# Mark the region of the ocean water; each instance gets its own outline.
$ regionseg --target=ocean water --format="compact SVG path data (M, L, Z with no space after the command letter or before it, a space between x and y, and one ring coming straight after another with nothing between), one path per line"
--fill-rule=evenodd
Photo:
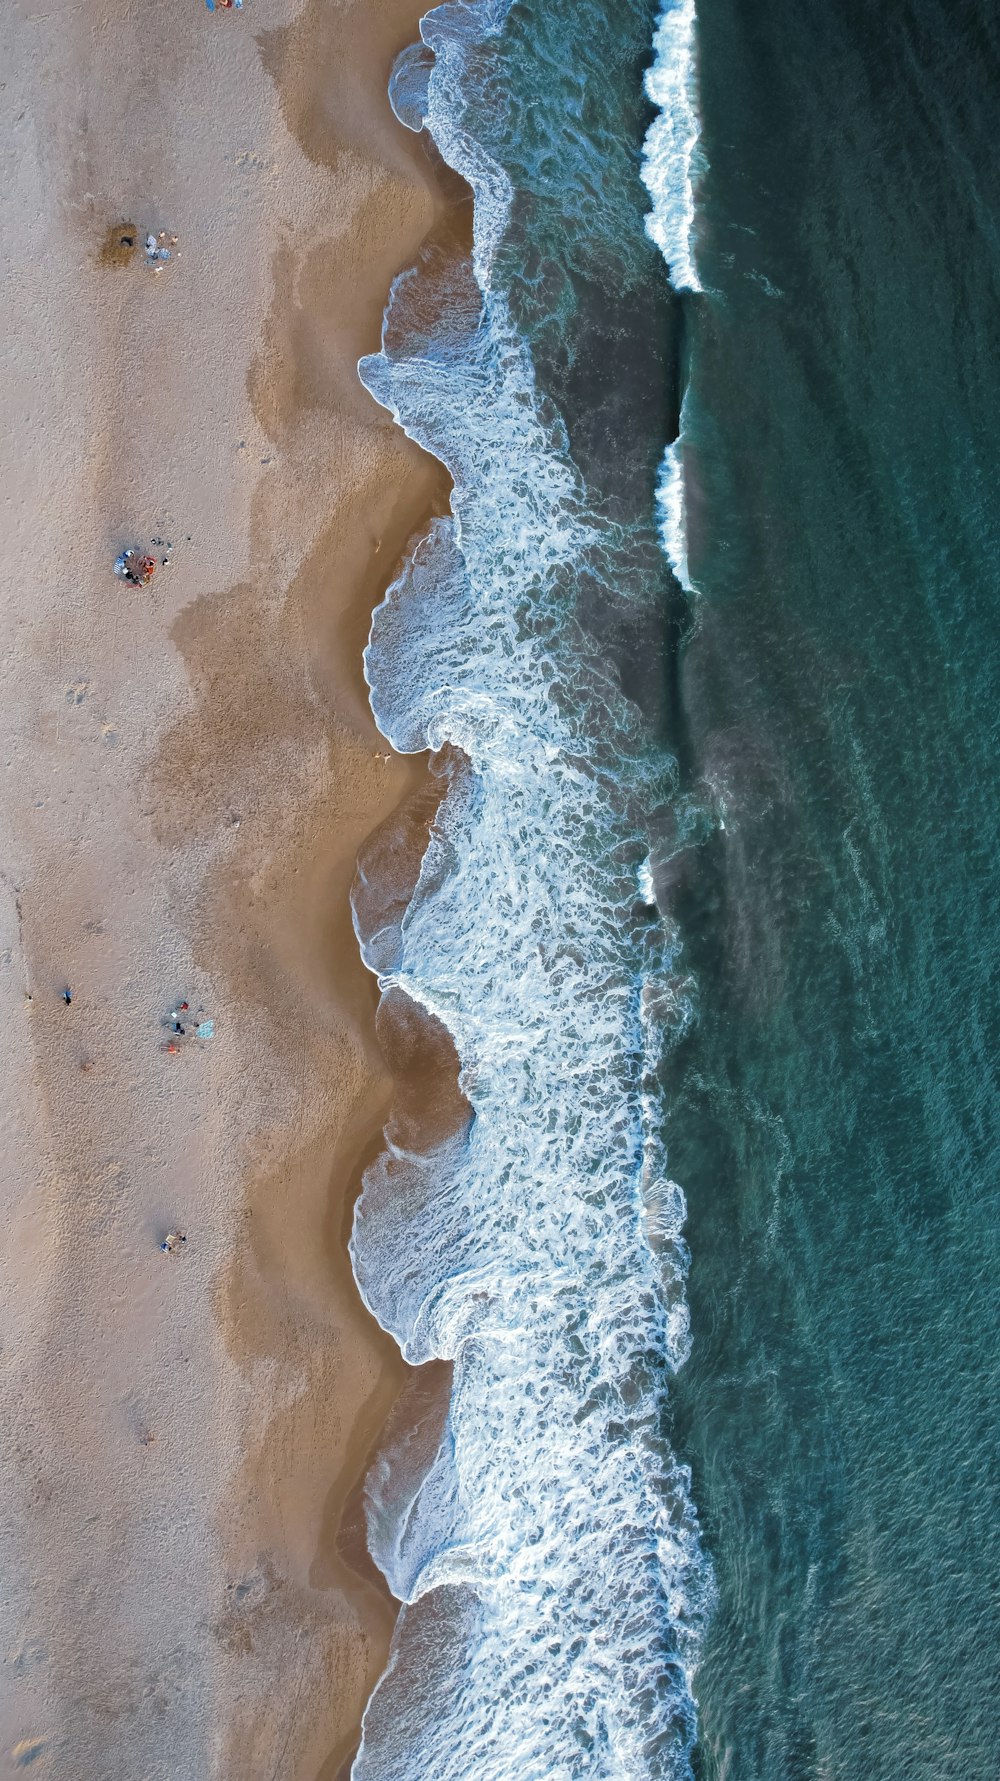
M364 1300L410 1360L454 1363L448 1420L394 1431L367 1483L369 1545L404 1608L353 1769L358 1781L610 1781L993 1774L997 1624L995 1073L993 737L997 689L993 322L997 265L990 122L998 89L996 27L975 7L732 0L448 0L396 65L390 97L474 194L471 252L435 241L392 289L381 351L359 367L366 387L453 475L452 512L417 541L374 618L365 666L377 722L400 750L431 751L443 798L417 874L388 842L359 880L355 927L387 1000L451 1033L471 1118L426 1146L393 1126L359 1200L351 1253Z
M697 29L702 172L696 183L696 258L704 293L693 299L683 433L689 576L697 589L697 627L683 654L678 744L723 824L691 858L672 908L698 988L699 1021L670 1060L666 1090L670 1163L687 1196L693 1353L671 1396L719 1594L697 1679L700 1774L732 1781L940 1781L994 1776L1000 1767L1000 1470L1000 1317L997 721L1000 710L1000 589L997 160L1000 42L996 9L976 4L700 0Z

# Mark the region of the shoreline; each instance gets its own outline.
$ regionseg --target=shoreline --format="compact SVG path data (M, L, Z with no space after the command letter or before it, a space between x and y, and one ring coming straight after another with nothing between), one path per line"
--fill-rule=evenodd
M357 358L378 348L387 291L450 204L418 141L393 119L386 91L393 55L416 36L423 5L284 0L273 28L252 11L133 17L125 3L48 14L18 0L10 37L22 70L6 102L29 113L36 150L7 201L17 275L8 330L23 320L18 368L29 397L10 434L15 525L9 539L13 753L27 768L0 811L10 864L4 1005L12 1038L12 1103L23 1133L4 1259L11 1380L4 1409L24 1435L0 1504L0 1549L10 1561L14 1673L0 1716L4 1748L37 1750L40 1774L75 1781L132 1781L139 1772L334 1778L348 1769L364 1706L383 1668L396 1610L342 1525L378 1433L411 1372L360 1303L343 1240L362 1160L378 1146L394 1089L374 1032L377 988L359 958L347 900L358 848L428 777L426 763L392 756L370 717L360 658L369 619L409 538L447 501L447 473L411 442L359 384ZM110 226L131 217L179 234L179 258L161 272L99 260ZM109 580L115 550L161 533L176 545L147 598ZM217 1020L211 1048L164 1058L161 1019L182 993ZM182 1257L159 1254L161 1227L187 1231ZM74 245L50 229L37 246L36 216L56 213ZM73 1007L56 997L71 975Z
M357 380L357 358L378 346L389 285L415 256L431 224L421 192L407 192L398 173L420 170L436 214L441 206L416 141L404 143L384 101L384 129L373 128L374 103L354 114L369 153L398 174L396 190L379 181L362 206L346 280L323 239L300 255L285 245L275 258L264 344L249 369L248 388L256 418L297 482L315 481L317 411L342 439L335 469L356 473L284 595L278 627L299 645L315 707L293 711L282 687L277 699L299 755L323 751L317 784L298 810L295 837L277 814L262 880L259 854L246 864L235 851L196 935L195 958L218 980L250 1030L266 1025L270 1054L263 1067L274 1112L256 1136L274 1165L249 1162L244 1208L249 1240L216 1277L215 1307L229 1352L253 1390L261 1368L280 1366L295 1394L293 1405L261 1421L218 1517L231 1574L261 1577L259 1551L284 1555L284 1573L265 1574L248 1610L237 1608L223 1636L239 1658L249 1645L274 1697L290 1664L297 1673L284 1762L319 1781L348 1774L360 1736L362 1712L385 1664L397 1609L382 1579L344 1556L341 1530L346 1507L410 1370L360 1303L344 1241L366 1156L378 1149L393 1090L373 1029L378 990L359 959L348 904L357 855L366 838L426 778L426 763L390 757L371 717L360 661L370 618L408 541L448 499L444 469L397 433ZM285 119L309 160L334 177L341 151L330 123L336 74L346 88L336 21L308 5L287 34L265 33L261 50ZM256 627L255 593L241 586L218 632L218 598L182 614L173 632L195 687L202 681L206 735L191 751L196 774L209 766L219 654L244 623ZM246 1699L231 1728L220 1773L250 1773L271 1757L275 1701ZM161 801L168 782L184 792L170 738L155 774ZM422 8L394 7L414 21L383 63L385 95L392 56L414 33ZM289 1232L284 1194L295 1184L301 1230ZM253 523L267 536L271 490L265 485ZM254 662L243 700L260 698L260 662ZM259 793L260 761L254 752L247 777ZM278 648L267 678L284 679ZM343 1072L332 1097L326 1079ZM239 1693L238 1675L222 1691Z

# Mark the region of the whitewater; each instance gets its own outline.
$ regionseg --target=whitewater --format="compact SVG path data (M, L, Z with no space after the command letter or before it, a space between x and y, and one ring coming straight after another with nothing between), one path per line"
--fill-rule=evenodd
M404 997L451 1034L471 1115L467 1129L420 1153L387 1129L385 1152L366 1174L350 1250L366 1304L410 1362L453 1361L451 1400L443 1439L399 1438L374 1467L366 1489L370 1546L402 1608L387 1672L369 1704L353 1772L359 1781L565 1781L688 1776L696 1726L693 1679L712 1590L686 1471L665 1435L669 1378L689 1352L683 1194L667 1173L657 1075L661 1051L691 1016L677 937L657 906L650 828L675 791L671 763L645 742L640 720L576 616L581 577L600 578L606 543L557 416L539 399L529 347L518 331L497 262L515 196L505 170L475 136L476 106L485 102L489 42L503 32L513 0L454 1L429 12L393 75L392 102L402 123L428 129L444 160L472 187L475 203L471 265L430 252L392 287L380 353L361 361L361 379L410 436L445 463L454 482L450 514L418 542L375 615L364 665L378 726L400 752L433 751L445 793L409 900L374 895L362 868L354 902L361 951L386 997ZM656 153L657 205L690 191L691 132L676 128ZM684 78L649 86L658 103L690 103L692 38L660 27L656 59L686 57Z
M653 204L646 223L647 232L664 257L674 290L699 294L703 288L696 269L694 241L695 213L695 179L702 170L696 90L696 0L668 0L660 15L654 42L654 60L645 77L646 94L659 111L647 134L641 174ZM656 498L665 553L681 586L690 594L695 591L689 576L684 486L684 432L682 407L680 435L666 449Z

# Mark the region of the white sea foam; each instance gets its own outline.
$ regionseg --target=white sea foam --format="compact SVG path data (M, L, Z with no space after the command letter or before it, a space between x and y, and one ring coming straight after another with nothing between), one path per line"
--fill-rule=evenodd
M664 551L680 585L688 591L693 591L688 568L683 455L683 435L666 448L657 487L657 508Z
M695 265L694 236L695 208L694 183L699 151L699 129L695 74L696 18L695 0L665 0L654 39L654 63L646 74L646 94L660 110L646 137L642 173L654 205L647 221L647 231L666 259L675 290L702 290Z
M530 356L493 281L494 253L508 221L510 184L466 126L475 43L501 30L510 0L456 1L427 15L420 30L435 63L412 62L398 89L409 120L423 114L442 153L475 190L474 279L429 265L395 283L380 353L361 362L362 380L409 433L445 461L455 481L451 517L437 521L375 613L365 667L378 724L400 750L460 749L407 912L358 929L365 957L386 990L402 990L452 1033L474 1117L468 1132L424 1156L394 1140L366 1175L350 1247L364 1299L412 1362L449 1357L455 1373L445 1437L432 1451L398 1439L368 1480L371 1548L404 1608L388 1669L366 1712L356 1781L655 1781L687 1775L695 1725L692 1679L710 1587L685 1470L672 1456L663 1431L666 1381L688 1352L682 1194L666 1175L655 1074L663 1031L687 1016L670 931L650 916L655 897L643 811L663 791L662 770L643 760L630 708L573 645L574 583L600 538L556 427L541 415Z
M695 263L694 233L695 215L694 181L700 158L700 134L696 88L696 0L665 0L654 39L654 62L646 76L646 92L660 112L647 134L642 165L643 179L653 203L645 227L666 260L672 285L677 291L702 291ZM686 590L693 591L689 576L685 504L683 426L681 437L666 449L657 490L657 503L663 548L677 579Z
M395 116L406 127L417 134L423 129L428 105L428 83L434 57L422 40L404 49L397 58L393 68L389 86L389 98Z

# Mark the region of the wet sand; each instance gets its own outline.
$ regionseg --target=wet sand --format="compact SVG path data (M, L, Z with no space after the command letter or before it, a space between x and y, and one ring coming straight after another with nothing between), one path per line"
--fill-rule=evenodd
M360 659L370 614L407 539L447 498L440 469L405 439L357 382L356 357L376 347L387 288L441 214L443 200L417 140L395 124L384 95L393 54L417 33L415 0L281 0L212 15L196 0L136 8L126 0L9 0L1 26L3 337L11 359L2 402L3 775L0 794L0 1139L5 1159L0 1267L0 1404L6 1461L0 1480L0 1763L64 1781L335 1781L351 1759L363 1706L384 1662L395 1609L358 1550L357 1481L407 1370L359 1304L345 1249L359 1169L376 1146L391 1094L347 903L358 848L422 777L423 767L389 758L368 711ZM109 233L120 223L177 233L179 256L155 274ZM119 549L172 543L148 590L121 585L110 570ZM215 1019L215 1037L166 1052L165 1015L182 998ZM174 1257L158 1247L170 1229L188 1237Z

